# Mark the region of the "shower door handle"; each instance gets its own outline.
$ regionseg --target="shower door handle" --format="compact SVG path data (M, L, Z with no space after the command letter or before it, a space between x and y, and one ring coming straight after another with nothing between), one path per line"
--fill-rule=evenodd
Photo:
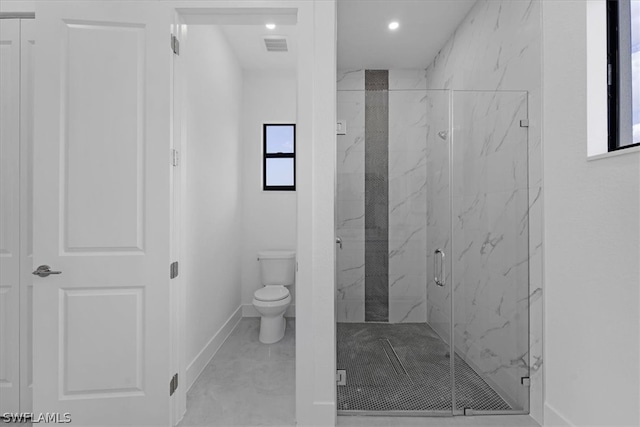
M445 256L444 252L440 249L436 249L434 252L434 260L433 264L434 274L434 280L435 284L443 288L445 284L444 273L444 260ZM440 255L439 264L438 261L438 255ZM439 273L438 270L438 263L439 265Z

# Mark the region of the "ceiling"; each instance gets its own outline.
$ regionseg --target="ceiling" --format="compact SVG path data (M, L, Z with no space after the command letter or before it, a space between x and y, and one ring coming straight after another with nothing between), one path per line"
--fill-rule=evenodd
M337 0L338 28L338 69L355 68L384 69L395 68L426 68L433 60L436 55L476 2L476 0ZM394 31L388 30L388 24L392 21L399 21L400 27Z
M473 6L477 0L337 0L338 28L338 68L361 68L378 69L401 68L426 68ZM244 69L255 70L295 70L299 38L297 28L294 22L285 21L285 25L280 22L274 30L269 30L262 24L250 25L224 24L220 26ZM286 36L289 52L267 52L265 48L264 36ZM394 31L387 29L390 21L399 21L400 27Z
M294 25L277 25L274 30L270 30L262 25L222 25L220 26L228 41L235 53L243 69L254 70L295 70L297 63L297 48L298 40L297 27ZM287 40L288 52L268 52L265 47L264 36L285 36Z

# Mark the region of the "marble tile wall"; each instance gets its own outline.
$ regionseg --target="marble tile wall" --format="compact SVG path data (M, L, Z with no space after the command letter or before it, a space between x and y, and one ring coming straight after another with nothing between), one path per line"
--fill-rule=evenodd
M426 141L427 125L426 106L430 99L425 89L426 81L425 70L391 69L388 76L389 87L388 170L388 321L393 323L402 322L426 322L426 317ZM364 127L364 70L338 70L338 119L347 121L347 135L338 135L337 183L338 215L337 233L343 240L343 249L338 252L338 292L337 296L338 322L361 322L365 320L364 297L365 267L364 194L365 190L364 173L365 168Z
M408 69L390 73L389 116L389 254L389 286L390 322L426 322L426 149L425 145L427 124L426 112L427 90L415 88L424 85L424 71L418 75L409 75Z
M343 74L342 85L347 90L339 90L337 94L337 115L340 120L345 120L347 124L347 135L337 135L337 234L342 240L342 248L337 251L337 317L339 322L364 322L364 266L364 217L365 213L364 198L364 173L365 169L364 150L364 105L365 101L364 86L364 74L361 69L360 72ZM341 81L339 77L337 86L341 88Z
M506 371L526 364L529 368L531 380L529 401L517 393L512 397L524 406L538 422L542 423L543 398L542 393L542 216L541 205L543 196L541 158L541 0L515 1L499 1L479 0L426 71L427 89L506 91L526 91L528 99L528 116L530 124L528 130L527 194L529 239L528 248L528 298L519 301L518 306L529 306L528 314L524 307L520 315L529 317L529 351L505 363L508 357L487 346L483 363L495 359L494 369ZM498 326L486 326L483 330L460 327L466 334L465 339L469 342L494 340L496 349L502 348L499 341L512 339L503 331L521 328L522 322L510 323L503 328L491 329ZM427 290L429 321L437 321L439 312L446 314L451 300L441 291L429 286ZM496 194L491 201L469 197L467 209L473 206L477 219L493 210L494 220L497 220L495 207L504 206L509 199L504 199L500 202ZM491 235L481 239L485 249L485 256L493 246L497 251L502 242L496 246L498 237ZM437 212L438 206L429 207L429 223L438 222L447 213ZM487 178L499 182L508 182L508 176L495 175ZM435 178L444 175L444 171L429 170L429 177ZM510 203L517 200L521 209L525 202L520 199L523 192L519 192ZM523 275L522 268L514 268L508 274ZM464 208L464 196L459 196L457 206ZM475 315L492 316L479 308ZM500 308L502 318L507 314ZM488 298L484 306L490 307ZM455 319L463 316L459 311ZM489 338L493 334L501 339ZM466 185L474 185L474 179ZM458 351L466 351L463 345ZM503 193L509 189L503 186ZM439 165L434 159L433 166ZM454 222L458 219L454 213ZM428 234L433 230L428 227Z
M527 407L529 390L521 384L521 377L528 377L528 269L527 129L520 127L520 120L527 118L527 92L503 92L453 91L453 137L451 186L452 190L452 249L454 301L454 345L460 355L484 375L486 380L501 392L504 398L519 410Z
M426 264L427 276L427 321L443 340L450 343L451 307L451 284L452 259L447 254L451 254L450 226L451 222L450 183L450 155L449 150L451 134L450 129L450 91L446 90L439 91L429 91L432 95L427 103L428 130L426 139L427 161L427 249L427 260ZM436 263L443 262L443 277L445 286L438 286L434 281ZM442 250L445 254L444 260L440 261L440 256L434 253L436 249Z

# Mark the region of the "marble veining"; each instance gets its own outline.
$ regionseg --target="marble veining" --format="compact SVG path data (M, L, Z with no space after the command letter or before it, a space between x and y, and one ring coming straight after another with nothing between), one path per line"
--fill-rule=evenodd
M446 113L447 104L442 91L426 91L426 70L391 69L388 74L389 83L388 102L388 145L387 152L388 202L385 206L389 223L386 233L389 247L386 257L389 264L389 276L383 283L388 289L389 322L426 322L426 234L427 150L425 143L429 126L426 110L427 103L436 104ZM340 322L362 322L364 318L364 274L366 235L372 238L372 229L365 233L365 172L366 168L365 113L365 70L338 70L338 119L347 121L347 135L338 135L337 174L337 233L343 240L343 249L338 251L337 314ZM432 109L440 115L445 113Z
M474 315L464 319L476 319L488 329L504 326L484 336L482 330L463 323L456 325L456 345L462 346L469 358L474 358L497 382L508 383L518 379L511 379L526 362L531 380L530 405L526 390L514 388L512 394L517 402L529 409L536 420L542 422L542 291L542 216L540 200L543 196L541 157L541 0L516 1L499 1L479 0L427 70L427 89L447 88L456 91L525 91L528 120L526 157L521 148L500 154L506 148L513 146L513 134L507 135L504 130L518 131L511 121L519 118L520 109L513 105L506 107L503 92L492 99L479 100L466 114L476 119L463 121L469 132L487 135L487 139L478 142L476 152L469 152L453 165L454 169L464 167L469 171L468 177L449 183L446 165L447 153L430 144L428 189L429 202L438 202L438 196L452 190L454 215L454 235L464 229L466 238L454 237L455 256L463 258L475 257L479 260L456 272L455 277L467 277L478 268L488 268L490 277L472 281L473 289L466 299L459 295L461 282L456 279L455 288L456 319L470 309ZM503 245L504 253L517 252L502 263L482 266L483 255L479 253L485 236L474 231L480 221L490 221L496 235L501 234L505 237L493 250L494 255ZM435 322L445 330L449 327L444 321L451 306L445 291L430 283L427 290L429 322ZM444 245L438 226L449 226L446 209L428 205L428 225L427 234L431 244ZM482 119L480 112L492 114L499 100L503 111L514 113L505 117L494 116L504 128L488 129L485 125L495 120ZM494 285L503 290L507 283L527 282L528 286L517 286L518 293L488 292ZM528 235L528 248L520 243L505 246L510 240L518 242ZM517 316L524 303L529 308L529 316ZM454 140L460 141L455 123L461 123L459 118L454 120ZM507 168L496 168L506 160L511 163ZM504 343L518 341L507 350ZM453 105L453 115L459 115L459 108ZM496 281L492 287L486 287L487 280ZM519 342L529 332L528 342ZM431 271L431 257L426 264Z
M454 131L451 152L434 140L430 149L434 162L428 179L445 165L451 164L450 182L443 181L430 189L435 192L438 185L451 187L451 213L447 207L437 209L439 203L447 204L447 198L439 195L449 191L442 191L427 200L436 206L428 211L430 216L427 234L430 248L442 246L452 260L445 268L453 274L444 276L454 290L454 345L465 361L484 375L501 394L510 398L513 406L524 409L529 402L519 378L529 375L529 341L527 308L518 303L529 298L528 187L526 169L528 148L526 129L519 126L519 120L527 117L525 92L456 92L452 93ZM427 291L429 321L442 336L449 337L450 294L437 286L429 285ZM451 248L444 240L450 225L453 232Z

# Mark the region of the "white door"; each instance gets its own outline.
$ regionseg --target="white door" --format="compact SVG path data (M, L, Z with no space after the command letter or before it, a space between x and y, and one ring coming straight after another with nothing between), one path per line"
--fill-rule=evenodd
M20 226L20 412L32 412L32 387L33 373L32 369L33 315L33 281L35 277L31 274L33 267L33 247L32 243L33 209L33 112L34 88L35 34L35 21L31 19L21 19L20 24L20 40L21 48L20 60L21 64L20 77Z
M19 186L20 168L19 154L20 146L20 24L18 19L0 20L0 414L7 412L19 412L19 347L20 255L20 190Z
M47 265L62 274L34 278L34 376L33 413L48 412L69 413L74 425L170 425L169 383L171 378L169 337L170 193L170 14L162 2L77 1L73 2L37 2L37 25L34 187L34 266Z

